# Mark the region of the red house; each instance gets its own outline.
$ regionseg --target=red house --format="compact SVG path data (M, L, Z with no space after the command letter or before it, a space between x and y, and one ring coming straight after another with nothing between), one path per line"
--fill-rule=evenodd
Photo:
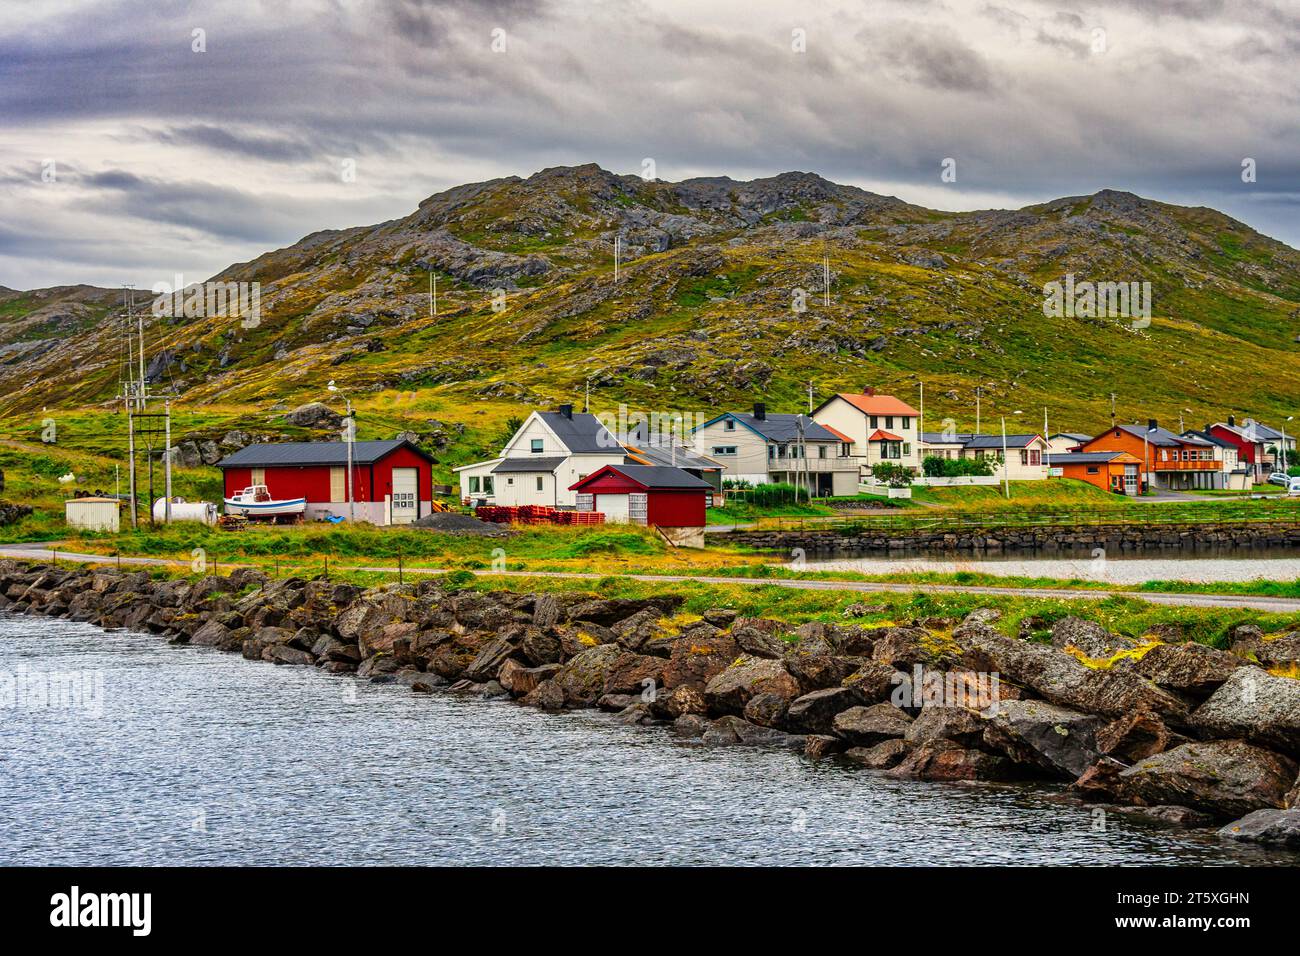
M349 504L347 485L347 443L340 442L255 443L217 462L223 473L226 498L251 485L264 484L274 499L306 497L308 519L331 514L379 525L408 523L432 511L432 457L405 440L352 442L352 500Z
M624 465L606 465L569 487L577 493L577 510L603 512L607 522L631 522L659 528L677 544L702 546L707 500L713 489L707 482L681 469L668 466Z

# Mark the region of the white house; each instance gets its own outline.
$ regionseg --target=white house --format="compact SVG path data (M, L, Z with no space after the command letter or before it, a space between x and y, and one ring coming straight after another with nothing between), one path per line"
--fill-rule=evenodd
M1091 440L1092 436L1081 433L1058 432L1046 438L1050 455L1066 454L1075 452L1082 444Z
M1038 434L1019 434L1003 436L998 434L953 433L926 432L921 437L921 458L934 457L946 459L993 459L995 466L994 476L1015 480L1038 480L1047 478L1046 456L1049 452L1049 443ZM1004 471L1003 464L1004 446L1006 451L1006 465Z
M574 413L572 405L561 405L556 412L533 411L507 442L497 458L455 468L459 478L462 499L505 506L540 505L571 507L576 506L576 495L570 486L605 466L625 463L625 450L596 416L588 413Z
M693 432L697 452L724 466L723 478L755 485L769 483L787 483L806 488L814 495L847 496L858 492L859 466L849 453L850 442L848 438L802 414L767 413L764 403L755 403L752 413L725 412L698 426Z
M876 394L874 389L868 388L862 393L838 393L825 401L812 412L813 421L849 438L849 454L857 461L862 476L866 477L876 463L889 462L920 471L919 443L920 413L905 402L893 396Z

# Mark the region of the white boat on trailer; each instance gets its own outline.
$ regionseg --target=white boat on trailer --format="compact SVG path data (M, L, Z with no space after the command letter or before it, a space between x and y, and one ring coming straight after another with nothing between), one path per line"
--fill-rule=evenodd
M306 504L305 497L290 499L276 499L272 498L266 485L259 484L244 488L232 497L224 498L226 514L236 514L254 518L263 517L276 517L301 515L305 512Z

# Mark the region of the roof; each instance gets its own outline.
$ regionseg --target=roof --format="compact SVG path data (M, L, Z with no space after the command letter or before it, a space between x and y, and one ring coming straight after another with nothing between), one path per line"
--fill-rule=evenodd
M565 446L572 453L608 453L620 447L618 443L596 415L588 413L573 413L571 417L558 412L544 412L538 411L537 415Z
M1048 441L1058 438L1066 438L1081 442L1090 441L1092 436L1081 433L1058 432L1049 437Z
M899 436L882 429L878 429L868 437L867 441L902 441L903 439Z
M922 443L929 445L961 445L966 448L979 449L987 448L1000 449L1004 446L1004 437L1000 434L976 433L963 433L951 434L928 432L922 434ZM1035 433L1027 434L1009 434L1005 436L1005 448L1025 448L1041 437Z
M824 423L818 423L823 428L844 443L852 443L853 439L829 425Z
M566 460L566 456L549 456L527 457L520 456L502 459L500 463L492 468L492 474L537 473L553 473L555 469Z
M1208 431L1196 430L1188 430L1183 433L1183 437L1193 437L1205 440L1211 444L1225 448L1234 449L1238 448L1236 444L1225 439L1219 437Z
M1159 426L1152 428L1139 425L1125 425L1121 424L1114 427L1140 439L1144 438L1150 444L1167 447L1186 444L1199 445L1208 445L1211 443L1200 438L1183 437L1169 430Z
M1246 419L1244 425L1248 428L1253 427L1254 433L1258 439L1269 441L1281 440L1284 436L1283 433L1252 419Z
M757 419L750 413L726 412L696 427L697 429L705 427L725 418L732 418L769 441L783 443L799 440L799 428L802 423L804 439L814 441L841 441L836 435L804 414L774 413L767 413L764 419Z
M216 464L221 468L248 467L309 466L315 465L346 466L348 459L348 442L322 442L254 443L227 456ZM373 463L404 446L431 462L431 456L408 441L395 439L376 441L356 441L351 443L353 465L364 465Z
M864 414L871 415L894 415L912 417L918 417L920 413L906 403L892 395L871 395L856 393L838 393L817 407L818 412L837 397Z
M623 447L632 464L653 465L712 471L719 471L723 468L721 464L678 443L675 448L666 445L636 444L624 443Z
M1084 464L1108 462L1120 457L1129 458L1136 462L1141 460L1123 451L1096 451L1094 452L1062 453L1052 454L1049 462L1051 466L1071 464Z
M650 490L711 490L712 486L707 482L679 468L661 466L629 465L607 465L570 486L570 490L575 490L610 472L618 474Z

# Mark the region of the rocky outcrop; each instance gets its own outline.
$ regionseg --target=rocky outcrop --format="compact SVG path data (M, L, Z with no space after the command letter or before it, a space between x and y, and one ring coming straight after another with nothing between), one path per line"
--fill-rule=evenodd
M1220 836L1228 839L1290 849L1300 849L1300 810L1294 809L1281 810L1273 809L1261 809L1252 812L1240 819L1223 827L1218 831Z
M1284 756L1239 740L1189 743L1143 760L1119 774L1118 793L1134 802L1149 805L1172 804L1192 807L1225 819L1240 817L1257 809L1284 809L1286 795L1296 778L1296 764Z
M1115 636L1076 620L1059 631L1066 649L1007 637L994 628L996 614L973 613L952 631L953 619L923 618L905 626L868 628L813 622L792 633L782 622L745 618L718 607L683 628L669 616L681 606L680 598L609 599L589 594L525 594L452 589L439 579L366 588L323 580L275 579L243 568L226 577L154 580L148 573L30 566L0 559L0 609L73 618L112 628L130 628L275 664L306 667L409 687L413 691L508 697L548 711L595 708L628 725L665 724L681 739L709 746L779 747L910 778L961 781L1026 779L1073 780L1076 797L1131 805L1152 819L1189 826L1294 806L1300 798L1296 753L1299 682L1269 674L1240 656L1187 645L1143 644L1088 666L1078 658L1116 646ZM992 671L1001 677L994 699L976 703L977 690Z

